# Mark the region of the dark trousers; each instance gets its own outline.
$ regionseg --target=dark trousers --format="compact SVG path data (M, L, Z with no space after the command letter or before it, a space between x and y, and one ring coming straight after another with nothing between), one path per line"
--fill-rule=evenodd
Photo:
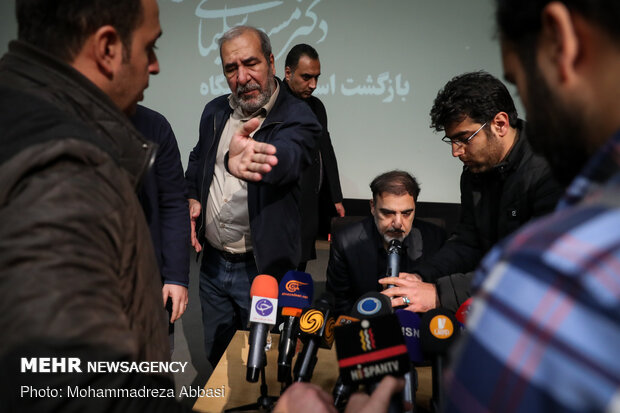
M215 249L207 244L204 253L199 282L199 294L201 303L205 352L210 363L215 368L220 358L225 351L236 331L240 329L247 329L251 304L250 289L253 280L258 273L254 259L241 262L232 262L227 260Z

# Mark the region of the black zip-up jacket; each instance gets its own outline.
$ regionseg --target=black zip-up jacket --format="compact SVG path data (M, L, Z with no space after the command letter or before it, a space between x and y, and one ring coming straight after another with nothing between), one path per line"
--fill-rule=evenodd
M418 272L425 281L435 281L442 306L456 311L459 305L469 297L472 274L484 255L496 243L513 232L531 219L552 212L563 192L563 188L553 178L548 164L542 156L533 153L525 133L523 121L518 120L518 139L504 161L489 171L475 174L464 167L461 177L461 218L454 233L437 253L418 268Z
M302 172L311 163L311 152L321 131L321 127L308 105L284 91L282 83L276 78L280 88L275 104L266 117L260 128L254 133L253 140L270 143L276 147L278 164L258 182L247 182L251 239L255 261L259 272L280 278L289 270L295 269L299 263L301 252L300 189L299 181ZM199 141L190 154L186 175L189 198L199 200L202 208L197 231L198 240L204 245L205 215L208 193L213 177L218 145L225 125L232 112L227 94L214 99L206 105L201 118Z

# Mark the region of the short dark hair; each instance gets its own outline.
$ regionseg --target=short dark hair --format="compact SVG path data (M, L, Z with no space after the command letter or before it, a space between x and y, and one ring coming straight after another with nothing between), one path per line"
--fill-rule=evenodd
M416 202L420 191L420 187L416 179L410 174L404 171L396 170L386 172L374 178L370 185L374 202L377 196L383 193L387 193L395 195L402 195L407 194L411 195Z
M268 64L272 53L272 47L268 35L263 31L254 27L250 26L242 26L236 26L232 28L227 31L218 39L218 43L221 57L221 51L223 43L234 39L249 31L255 33L259 37L261 46L261 50Z
M286 57L285 62L285 67L288 67L294 72L298 66L299 60L302 56L307 56L313 60L318 60L319 56L316 50L311 46L307 44L297 44L290 50Z
M462 122L467 116L477 123L484 123L493 119L498 112L507 112L510 124L513 128L517 126L518 115L512 97L504 84L498 79L483 70L460 75L453 78L438 93L430 112L431 120L431 127L440 132L454 123Z
M531 65L534 60L535 43L542 26L541 16L543 8L552 0L530 0L526 1L512 0L496 0L496 19L501 38L514 44L518 53L525 62ZM558 0L570 10L581 15L587 20L595 24L617 41L620 41L620 3L616 0Z
M16 0L16 12L18 24L18 38L23 41L42 49L66 62L72 61L82 48L87 38L102 26L109 25L113 26L117 31L125 49L124 58L128 58L131 45L132 33L142 22L144 17L142 4L141 0Z

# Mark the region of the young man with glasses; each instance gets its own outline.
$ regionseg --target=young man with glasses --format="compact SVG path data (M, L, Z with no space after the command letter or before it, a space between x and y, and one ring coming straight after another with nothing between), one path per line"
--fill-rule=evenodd
M485 72L473 72L458 76L449 81L438 94L431 110L431 126L437 131L445 131L443 141L451 145L452 155L459 158L464 165L461 177L461 218L456 230L440 250L418 268L417 274L403 274L400 279L388 282L397 286L384 292L393 298L393 305L401 306L405 297L409 303L407 308L413 311L427 311L429 301L455 311L470 295L470 285L474 270L485 253L497 242L517 229L532 218L551 212L562 193L562 189L552 177L548 164L542 157L533 153L524 130L525 123L518 119L514 103L508 91L502 82ZM427 282L435 285L433 289L428 288Z

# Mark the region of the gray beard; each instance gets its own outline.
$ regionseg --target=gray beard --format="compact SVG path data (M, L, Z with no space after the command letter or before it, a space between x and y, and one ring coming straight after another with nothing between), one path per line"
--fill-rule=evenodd
M269 82L267 88L269 90L260 90L259 94L256 98L251 101L246 101L238 97L240 94L252 90L256 90L255 86L250 86L246 85L242 87L238 87L236 92L232 94L232 99L234 104L239 106L242 110L245 115L251 115L257 111L266 104L268 103L273 93L274 88L272 82Z

